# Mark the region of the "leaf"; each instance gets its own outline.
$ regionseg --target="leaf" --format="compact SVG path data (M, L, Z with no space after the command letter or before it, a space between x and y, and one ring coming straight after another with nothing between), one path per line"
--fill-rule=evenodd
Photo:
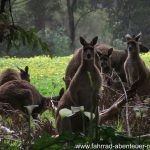
M70 109L64 108L60 110L59 113L62 119L66 117L69 117L73 115L73 113Z
M94 119L95 118L95 114L93 112L91 115L91 112L84 112L84 115L90 119L88 120Z
M24 106L27 110L30 115L31 115L32 112L34 108L38 107L38 105L27 105L29 106Z
M71 109L73 113L76 113L82 110L83 112L84 110L84 106L75 107L71 106Z

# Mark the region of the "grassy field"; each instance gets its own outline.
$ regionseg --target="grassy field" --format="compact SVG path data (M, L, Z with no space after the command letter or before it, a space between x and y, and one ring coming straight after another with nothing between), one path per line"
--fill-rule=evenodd
M23 68L27 65L29 66L29 70L31 79L31 82L43 95L48 96L57 95L60 89L60 88L64 86L64 83L62 79L64 75L66 67L68 63L72 56L62 57L57 57L51 58L47 56L37 56L39 57L25 58L1 58L0 61L0 71L1 71L7 68L12 68L17 69L17 66ZM150 69L150 53L145 53L147 54L142 54L142 57Z
M12 68L17 69L17 66L23 68L27 65L29 66L29 70L31 78L31 82L43 95L47 96L51 96L56 95L58 94L61 87L64 87L64 83L62 79L64 75L66 67L68 63L72 56L62 57L57 57L51 58L47 56L38 56L40 57L24 58L0 58L0 71L1 71L7 68ZM147 54L142 54L142 57L150 69L150 53L145 53Z
M12 68L17 69L17 66L21 67L19 68L24 68L27 64L29 67L29 71L31 79L31 82L43 95L48 96L57 95L60 89L60 88L64 86L64 83L62 79L64 75L65 69L71 57L72 56L64 57L57 57L51 58L47 56L38 56L40 57L24 58L1 58L0 61L0 71L1 71L7 68Z
M62 79L64 75L66 67L68 63L72 56L62 57L57 57L51 58L47 56L39 56L41 57L23 58L0 58L0 71L1 71L7 68L12 68L17 69L17 66L23 68L27 65L28 65L30 70L29 70L31 78L31 82L40 92L42 94L46 96L51 96L56 95L58 94L61 87L64 87L64 83ZM46 145L49 142L51 146L58 147L58 149L62 149L62 140L61 138L56 140L54 137L54 139L49 136L48 139L50 140L47 140L47 136L43 136L42 139L37 140L36 144L35 145L35 149L39 148L39 146L43 147L44 146L43 142L45 139ZM45 111L42 115L41 117L44 122L44 118L48 118L49 121L53 123L53 126L55 126L55 121L50 111ZM10 149L14 149L19 150L18 145L20 145L21 141L19 139L18 143L12 142L8 140L3 146L6 144L7 148L10 147ZM146 53L148 54L142 54L142 57L150 69L150 53ZM120 132L124 130L121 129L122 125L121 123L119 127L117 124L116 130ZM107 128L111 130L110 134L108 134L109 138L112 136L113 137L111 128ZM85 142L85 139L81 139L84 140L81 142ZM77 144L80 141L76 140ZM66 139L67 135L66 137L62 137ZM79 138L77 138L73 139L75 140ZM69 134L69 138L70 140L70 135ZM104 134L105 138L106 134ZM0 122L2 121L1 119Z

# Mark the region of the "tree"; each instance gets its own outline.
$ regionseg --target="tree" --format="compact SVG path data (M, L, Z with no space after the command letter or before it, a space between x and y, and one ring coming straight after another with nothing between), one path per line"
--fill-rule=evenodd
M44 50L49 51L48 47L46 43L42 42L42 40L36 35L35 30L31 29L26 30L20 26L19 25L15 25L12 13L12 7L10 1L11 0L8 0L8 7L7 9L6 4L7 0L2 0L0 4L1 4L0 17L0 43L6 43L7 47L6 46L6 51L5 51L8 56L9 49L12 47L14 47L18 50L22 43L22 45L30 45L34 49L38 47L40 47ZM6 10L8 9L9 11Z
M54 13L57 11L58 13L61 9L60 5L60 1L58 0L50 0L52 1L46 0L42 0L44 1L38 0L32 0L27 3L27 7L30 14L30 16L32 16L34 26L39 30L44 29L47 22L52 22L54 17Z
M71 41L70 48L72 48L73 49L75 45L74 46L75 38L75 27L74 14L76 7L77 0L67 0L67 7L68 13L69 27L69 34Z
M67 8L68 16L69 36L71 41L70 46L71 49L74 49L75 45L76 30L80 21L87 15L92 12L95 11L96 7L95 6L95 0L94 3L92 1L82 0L67 0Z
M103 8L105 7L106 8L109 15L109 25L111 26L113 35L113 39L121 39L128 33L132 34L136 34L141 31L142 32L144 36L143 40L145 43L146 44L150 46L149 42L150 38L150 28L149 30L150 23L148 20L150 12L150 7L149 9L150 3L150 1L144 0L131 0L114 0L116 1L109 0L109 6L102 0Z

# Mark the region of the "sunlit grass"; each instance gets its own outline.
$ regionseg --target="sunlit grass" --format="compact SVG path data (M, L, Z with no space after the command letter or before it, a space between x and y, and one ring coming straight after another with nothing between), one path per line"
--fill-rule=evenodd
M144 60L149 69L150 69L150 51L149 53L141 54L142 59Z
M64 57L57 57L51 58L47 56L37 56L39 57L25 58L1 58L0 61L0 71L1 71L7 68L12 68L17 69L17 66L21 67L19 68L23 68L27 65L29 66L29 70L31 78L31 82L40 92L42 94L46 96L58 95L60 88L64 86L64 83L62 79L64 75L65 71L65 69L71 57L72 56Z
M46 96L48 96L57 95L62 86L63 87L64 87L64 83L62 79L64 76L65 70L68 63L72 56L62 57L57 57L51 58L47 56L36 56L38 57L26 58L0 58L0 71L5 69L8 68L12 68L17 69L17 66L23 68L27 65L29 66L29 70L31 78L31 82L40 92L42 94ZM150 53L144 53L146 54L142 54L141 56L145 62L148 66L150 69Z

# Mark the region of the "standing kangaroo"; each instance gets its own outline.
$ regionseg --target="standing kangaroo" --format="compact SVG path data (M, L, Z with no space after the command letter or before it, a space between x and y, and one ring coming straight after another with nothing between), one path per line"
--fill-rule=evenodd
M111 67L115 69L115 70L118 74L124 83L125 81L126 83L126 78L124 68L124 63L128 55L127 49L120 50L115 48L113 48L113 50L110 60L111 58ZM112 46L104 44L98 44L96 47L96 48L98 52L100 51L103 55L103 53L107 53L108 51ZM144 46L142 42L138 41L140 50L141 53L145 53L149 51L149 49L145 46ZM132 38L136 37L133 34Z
M73 106L84 106L85 111L91 112L95 113L96 109L95 103L96 103L100 88L101 88L102 81L101 77L100 72L95 62L96 56L97 55L94 46L97 42L98 37L96 37L89 43L87 43L81 36L80 38L80 42L83 46L81 53L81 63L72 79L68 88L60 100L58 104L58 108L56 114L56 122L57 128L59 133L70 130L70 131L75 132L82 132L83 130L83 121L81 115L73 116L70 118L64 118L62 121L59 112L61 109L66 108L70 109L72 105ZM85 127L88 127L89 124L87 120Z
M113 51L110 59L111 63L111 67L115 69L115 70L118 74L124 83L125 81L126 83L126 78L124 68L124 63L126 59L128 54L126 49L124 50L120 50L113 48ZM75 50L73 56L68 65L66 69L65 74L64 80L66 85L66 89L67 89L71 81L79 66L81 62L81 54L82 48L80 48ZM112 46L104 44L96 44L95 47L97 52L101 52L102 54L107 53L110 48L112 48ZM149 49L140 42L139 41L140 51L141 52L145 53L149 51ZM101 68L98 63L99 58L97 56L96 58L96 63L97 67L101 70Z
M79 67L81 63L82 53L82 48L78 49L77 49L73 55L73 56L68 65L65 72L64 83L65 81L66 89L67 89L73 77L78 69L78 67ZM99 70L101 70L100 64L99 61L99 57L97 53L95 56L95 63Z
M113 50L113 48L109 48L108 51L108 52L109 53L105 54L100 51L97 51L97 52L99 56L99 61L101 68L101 73L107 74L112 72L110 71L112 71L110 58L112 54Z
M129 85L130 86L136 86L137 90L137 92L139 95L140 96L149 95L150 93L150 72L148 68L146 66L144 62L140 57L139 55L140 47L139 49L139 44L138 42L141 36L141 34L140 32L137 36L133 37L131 37L128 33L126 36L127 40L128 56L124 64L125 74L126 72L126 78Z

